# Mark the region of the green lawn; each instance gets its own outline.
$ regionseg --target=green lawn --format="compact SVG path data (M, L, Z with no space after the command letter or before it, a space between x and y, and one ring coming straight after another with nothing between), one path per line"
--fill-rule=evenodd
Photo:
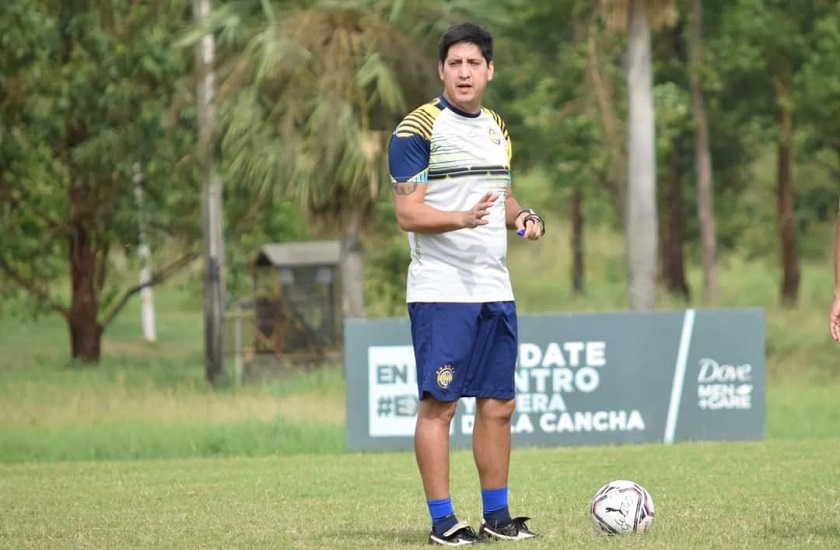
M184 280L156 289L159 341L153 345L142 343L136 300L106 333L101 365L84 366L68 362L67 328L56 315L33 321L0 317L0 549L114 549L417 548L425 544L428 519L412 453L347 453L344 440L345 410L342 368L323 368L263 384L211 390L203 379L201 318L194 281ZM613 446L514 450L511 477L512 512L534 516L532 527L546 536L523 544L534 549L576 548L747 549L840 548L840 370L837 359L840 348L828 339L825 328L832 276L825 265L804 264L800 307L783 309L774 303L778 282L765 264L722 260L721 287L725 307L765 307L767 323L767 441ZM615 258L621 242L596 233L590 238L592 286L585 297L572 294L565 276L568 258L532 254L523 242L511 246L512 273L522 313L623 310L622 268ZM618 478L636 479L652 493L658 513L651 534L610 539L595 534L586 515L589 498L604 482ZM478 482L469 452L453 452L453 495L459 515L475 524L481 514ZM688 306L663 297L663 309ZM696 271L691 271L692 287L699 288ZM561 246L555 234L547 246Z
M0 547L49 549L94 548L146 549L151 548L324 549L421 548L427 535L427 514L411 453L307 455L237 458L83 462L0 466ZM511 478L511 503L514 513L533 515L532 528L544 534L544 539L525 543L528 548L761 549L840 548L840 440L747 442L514 450ZM652 493L657 513L652 531L647 535L609 539L593 532L586 512L589 499L604 481L626 477L640 482ZM475 524L480 516L480 496L470 453L458 450L453 456L453 500L460 517Z

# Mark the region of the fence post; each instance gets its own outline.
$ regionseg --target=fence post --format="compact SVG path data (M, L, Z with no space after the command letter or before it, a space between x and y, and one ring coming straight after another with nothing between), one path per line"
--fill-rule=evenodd
M243 385L244 372L243 365L243 331L242 326L244 314L240 309L234 316L234 370L235 384L238 387Z

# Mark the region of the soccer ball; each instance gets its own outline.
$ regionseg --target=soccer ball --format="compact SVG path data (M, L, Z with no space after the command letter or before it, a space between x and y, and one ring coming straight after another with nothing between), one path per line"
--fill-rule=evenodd
M654 503L648 491L636 482L625 480L615 480L606 484L598 490L591 500L590 511L590 518L596 531L610 535L633 533L646 533L650 528L654 519Z

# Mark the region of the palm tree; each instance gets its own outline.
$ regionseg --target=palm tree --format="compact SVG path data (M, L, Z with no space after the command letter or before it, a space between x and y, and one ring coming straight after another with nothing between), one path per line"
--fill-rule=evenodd
M602 0L602 9L609 24L618 29L627 29L626 69L628 106L626 143L627 155L627 186L625 210L625 241L628 270L628 286L630 307L634 310L652 310L656 303L656 283L658 216L656 205L656 170L650 29L676 21L675 0Z
M364 268L361 241L364 230L372 224L375 205L389 188L386 155L389 135L407 109L427 100L436 93L435 59L423 53L415 41L395 26L396 9L388 3L364 1L330 2L286 2L282 4L253 1L220 7L212 23L218 31L220 54L225 59L220 66L220 114L225 131L222 136L222 153L236 181L262 194L278 194L294 198L307 215L314 234L338 237L342 243L343 308L345 317L365 317ZM430 24L424 32L438 31Z

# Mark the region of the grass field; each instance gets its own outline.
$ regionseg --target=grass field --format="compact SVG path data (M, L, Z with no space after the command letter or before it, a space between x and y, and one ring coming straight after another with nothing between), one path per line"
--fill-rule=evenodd
M412 456L408 453L307 455L235 458L85 462L0 466L2 521L0 548L69 548L227 548L250 549L277 548L420 548L426 539L426 511ZM545 535L542 540L515 543L531 549L579 548L712 549L752 549L837 548L840 543L840 476L837 461L840 445L837 439L752 443L718 443L590 448L526 449L514 450L510 501L515 513L532 514L532 527ZM611 540L593 532L585 504L604 479L631 477L649 488L656 503L657 518L649 535ZM476 523L480 516L480 499L470 453L460 451L453 454L453 500L462 517Z
M183 277L157 290L159 343L142 344L136 303L106 333L103 362L94 368L67 363L67 329L56 316L34 322L0 317L0 549L150 548L229 549L422 548L427 536L427 513L412 453L348 453L344 441L344 382L341 367L326 367L262 385L211 391L203 380L200 313L193 281ZM545 538L520 544L533 549L577 548L742 549L840 548L840 370L837 359L840 348L828 340L825 327L832 275L825 265L804 264L801 306L790 310L774 305L779 283L765 264L724 259L721 303L728 307L765 307L767 323L767 440L755 442L693 443L514 450L511 475L511 511L534 516L531 526ZM621 244L607 234L594 236L592 250L604 257L591 263L591 286L586 297L573 296L567 282L568 259L544 254L538 258L517 241L511 248L511 266L522 312L621 310L624 290L619 260ZM587 516L588 499L601 484L615 478L632 478L650 489L658 512L650 535L612 539L595 535ZM459 516L476 524L481 514L478 484L470 452L453 452L453 497ZM663 297L663 308L686 306ZM692 287L699 288L698 273L692 272ZM543 244L560 247L558 236Z

